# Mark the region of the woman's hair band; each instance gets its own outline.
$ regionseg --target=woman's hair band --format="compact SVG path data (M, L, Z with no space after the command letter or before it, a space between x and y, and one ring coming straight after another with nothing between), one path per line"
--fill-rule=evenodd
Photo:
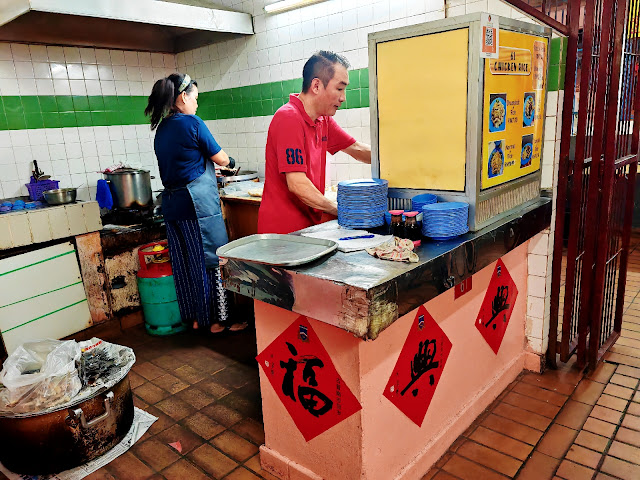
M178 93L182 93L190 84L191 83L191 79L189 75L187 74L185 74L184 78L181 84L178 89Z

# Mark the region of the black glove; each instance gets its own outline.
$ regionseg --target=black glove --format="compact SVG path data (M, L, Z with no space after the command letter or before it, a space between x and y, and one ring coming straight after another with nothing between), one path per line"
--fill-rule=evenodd
M231 169L235 168L235 159L233 157L229 157L229 164L225 166L227 167L225 168Z

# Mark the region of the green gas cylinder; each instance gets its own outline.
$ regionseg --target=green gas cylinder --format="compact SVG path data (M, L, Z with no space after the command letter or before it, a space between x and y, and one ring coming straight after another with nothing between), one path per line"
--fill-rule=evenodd
M178 305L174 280L166 240L145 245L139 248L138 253L141 267L137 274L137 282L143 311L145 319L145 328L150 335L169 335L184 331L186 326L181 317Z

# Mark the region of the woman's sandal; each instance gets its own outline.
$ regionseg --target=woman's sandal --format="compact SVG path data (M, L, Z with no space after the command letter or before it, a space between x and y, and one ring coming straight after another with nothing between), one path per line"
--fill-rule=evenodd
M215 324L210 327L209 332L211 334L216 335L225 331L226 328L223 325L219 324Z
M248 327L248 323L246 322L242 322L244 323L235 323L228 328L229 331L236 332L241 331L247 328Z

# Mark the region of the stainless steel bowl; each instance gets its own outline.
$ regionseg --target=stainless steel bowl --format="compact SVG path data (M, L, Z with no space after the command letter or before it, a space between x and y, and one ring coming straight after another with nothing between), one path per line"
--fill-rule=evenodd
M76 201L77 189L75 188L64 188L58 189L50 190L43 192L44 200L50 205L58 205L72 203Z

